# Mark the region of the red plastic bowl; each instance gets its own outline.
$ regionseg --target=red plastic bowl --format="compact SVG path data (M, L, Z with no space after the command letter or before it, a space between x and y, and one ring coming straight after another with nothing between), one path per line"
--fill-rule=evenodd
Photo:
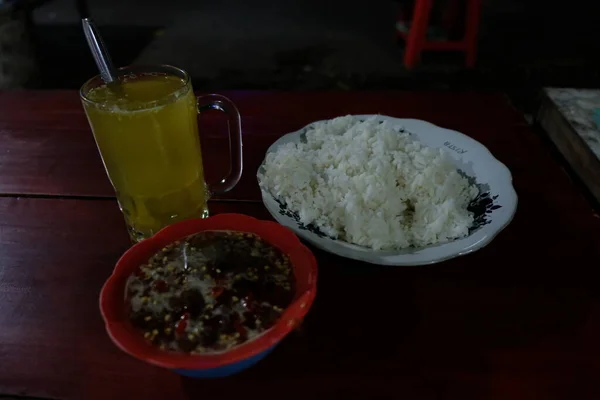
M317 264L312 252L302 244L292 231L274 222L260 220L241 214L221 214L205 219L198 219L183 221L165 228L152 237L133 246L118 261L114 270L103 287L100 296L100 308L108 334L116 345L130 355L154 365L176 370L202 370L219 368L247 360L269 350L280 341L296 326L300 323L310 308L316 294ZM125 302L125 288L128 277L132 274L154 254L169 244L198 232L215 230L226 230L255 233L267 242L279 249L290 258L296 281L296 294L290 306L286 308L275 325L256 339L236 347L224 353L196 355L163 351L146 342L138 330L132 326L128 319Z

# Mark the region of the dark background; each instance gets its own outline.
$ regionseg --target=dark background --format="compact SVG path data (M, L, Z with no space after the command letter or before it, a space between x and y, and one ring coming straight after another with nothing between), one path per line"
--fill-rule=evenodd
M87 0L89 14L98 24L116 65L166 63L185 68L192 76L196 90L252 89L314 90L393 89L495 89L507 91L517 106L530 112L540 87L548 86L598 87L600 79L600 4L596 2L571 1L554 3L542 1L484 0L477 67L473 70L464 70L462 54L447 52L426 53L420 66L409 72L402 65L403 42L396 40L395 24L400 4L411 1L375 0L222 0L218 1L150 0ZM52 0L43 2L32 13L32 26L38 70L26 87L49 89L64 88L75 89L96 72L80 28L80 11L75 0ZM436 6L442 6L445 1L436 1Z

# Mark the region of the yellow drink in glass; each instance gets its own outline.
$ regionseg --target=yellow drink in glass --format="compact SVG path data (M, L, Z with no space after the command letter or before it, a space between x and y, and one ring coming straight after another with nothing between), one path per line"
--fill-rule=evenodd
M106 170L116 192L117 199L125 218L132 239L136 241L149 237L165 226L185 219L209 216L207 202L209 194L204 177L197 119L198 106L188 77L167 73L138 73L123 73L120 86L122 90L115 92L105 85L99 84L83 93L85 86L82 90L83 104Z

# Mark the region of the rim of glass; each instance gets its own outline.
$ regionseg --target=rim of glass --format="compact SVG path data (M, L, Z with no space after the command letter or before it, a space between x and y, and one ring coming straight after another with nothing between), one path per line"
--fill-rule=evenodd
M159 99L149 101L139 105L142 106L154 106L159 101L180 92L188 89L190 85L190 75L184 70L177 67L165 64L159 64L157 65L138 65L121 67L117 69L117 75L120 77L125 76L131 73L137 73L141 74L145 73L149 74L156 73L165 73L165 74L178 77L184 80L184 85L180 88L175 90ZM99 106L101 106L102 102L92 100L87 95L91 88L100 86L100 84L104 84L99 73L85 82L79 90L80 98L87 103Z

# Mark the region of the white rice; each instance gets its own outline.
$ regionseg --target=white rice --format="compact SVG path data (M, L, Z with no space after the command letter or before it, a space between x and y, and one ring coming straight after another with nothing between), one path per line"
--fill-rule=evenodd
M426 146L407 133L399 132L386 122L381 124L374 117L362 122L351 116L345 116L313 125L306 133L306 143L288 143L267 154L263 173L259 174L260 185L265 190L286 203L289 209L297 212L302 223L315 225L328 236L377 250L417 247L448 241L465 236L473 222L473 216L467 209L468 203L478 195L478 189L458 173L456 167L444 149L435 149Z

